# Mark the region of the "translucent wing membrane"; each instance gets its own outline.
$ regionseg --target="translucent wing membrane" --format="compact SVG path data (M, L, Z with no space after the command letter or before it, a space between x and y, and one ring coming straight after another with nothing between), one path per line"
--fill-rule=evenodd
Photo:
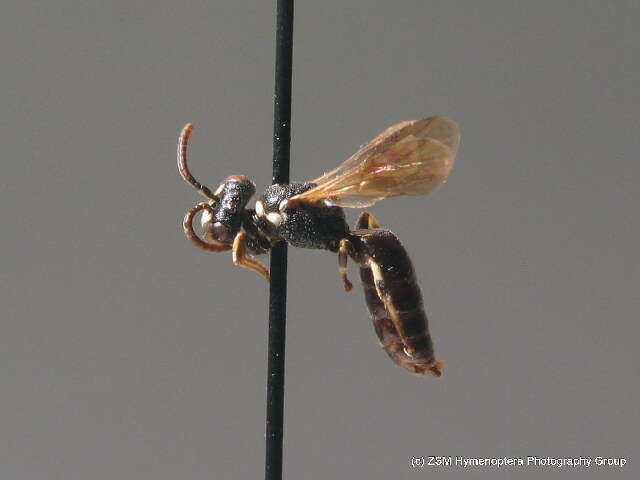
M437 116L419 120L401 122L386 129L335 169L314 180L317 185L311 189L290 199L312 203L322 201L330 205L357 208L367 207L384 198L405 195L427 195L437 189L446 179L453 166L460 136L457 124L446 118Z

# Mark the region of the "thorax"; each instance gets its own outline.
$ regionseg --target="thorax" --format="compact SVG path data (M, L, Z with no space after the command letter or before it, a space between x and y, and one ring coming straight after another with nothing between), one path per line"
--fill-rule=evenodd
M311 205L303 204L289 208L284 208L283 201L312 188L315 184L309 182L284 185L277 184L269 186L257 201L255 207L255 222L259 230L274 242L284 240L296 247L337 251L339 240L349 232L343 209L339 207L329 206L322 204Z

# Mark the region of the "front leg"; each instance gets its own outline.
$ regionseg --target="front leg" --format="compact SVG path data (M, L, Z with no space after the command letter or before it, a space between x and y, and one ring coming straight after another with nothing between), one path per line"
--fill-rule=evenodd
M270 274L264 264L250 257L247 246L247 242L248 238L246 232L239 232L234 239L232 250L232 254L233 262L235 265L250 269L261 275L268 281L270 281Z

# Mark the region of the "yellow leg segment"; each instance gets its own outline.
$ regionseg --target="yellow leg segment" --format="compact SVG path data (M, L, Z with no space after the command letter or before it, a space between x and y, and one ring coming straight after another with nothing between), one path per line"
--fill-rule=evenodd
M363 212L358 219L356 224L356 228L361 229L374 229L381 228L377 220L374 215L368 212Z
M235 265L247 268L263 276L268 281L270 281L270 275L268 270L264 264L250 257L247 251L246 244L246 232L239 232L234 239L232 250L232 254L233 262Z
M347 292L352 291L353 285L350 281L347 276L347 270L348 254L349 240L346 238L341 239L339 244L338 259L338 267L340 276L344 284L345 289Z

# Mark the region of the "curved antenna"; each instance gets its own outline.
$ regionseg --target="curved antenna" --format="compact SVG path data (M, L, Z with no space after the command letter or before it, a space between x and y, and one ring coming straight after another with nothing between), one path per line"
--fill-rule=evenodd
M183 179L193 186L198 192L206 198L218 202L218 197L210 191L210 189L196 180L188 169L187 162L187 150L188 140L192 132L194 127L192 123L187 123L182 130L179 136L177 152L177 157L178 169Z
M184 232L187 237L194 245L203 250L213 252L220 252L232 250L232 246L218 242L212 239L206 242L199 237L193 228L192 221L196 214L202 210L206 210L213 215L215 210L206 202L202 202L197 204L189 210L186 213L183 220L183 226Z

